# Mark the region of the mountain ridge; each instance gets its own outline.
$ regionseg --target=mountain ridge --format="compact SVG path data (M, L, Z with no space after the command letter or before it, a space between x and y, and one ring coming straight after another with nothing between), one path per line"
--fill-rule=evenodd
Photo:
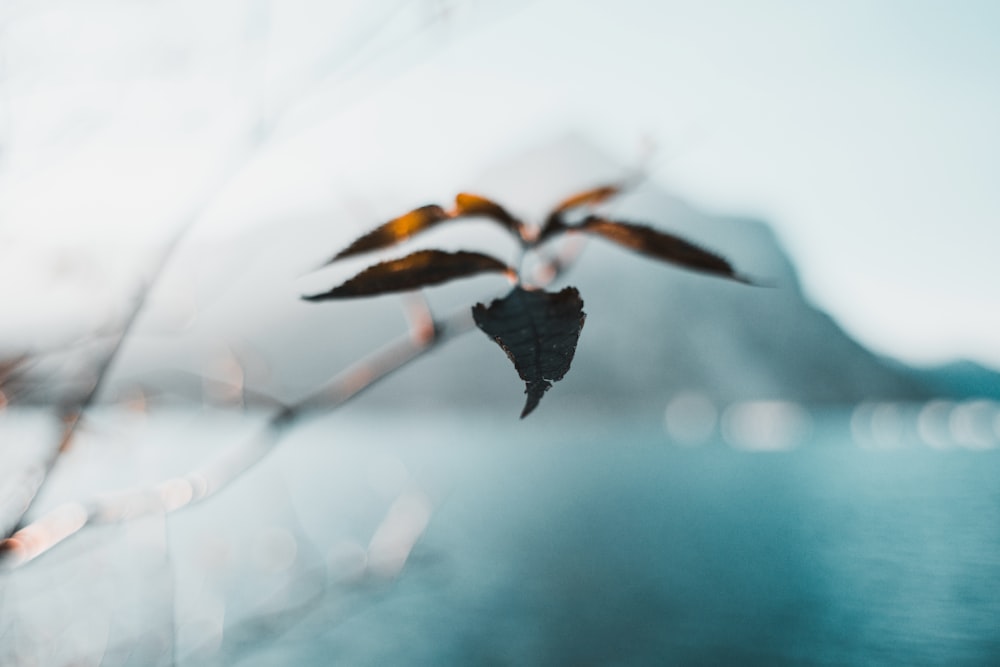
M849 336L831 317L809 302L799 283L796 268L772 227L754 218L706 214L649 179L644 179L601 210L611 217L651 225L724 255L741 272L768 283L769 287L751 287L658 263L598 239L590 240L576 265L552 289L573 285L580 290L587 318L570 372L547 395L540 411L660 409L681 392L696 392L719 404L750 400L789 400L806 403L848 404L877 399L918 401L961 389L930 373L875 355ZM203 378L225 378L237 364L240 379L249 389L293 401L407 329L399 295L321 304L303 303L300 295L335 285L343 276L379 260L377 255L302 276L380 222L346 210L262 227L229 242L188 247L164 278L159 293L180 295L188 289L195 316L179 319L152 307L123 350L108 396L125 395L137 385L149 393L188 401L210 395ZM517 415L523 400L523 384L500 349L480 332L474 331L431 352L369 389L358 401L370 406L432 408L487 407ZM551 205L577 190L630 178L629 172L581 137L568 136L500 163L456 188L488 195L524 219L539 221ZM509 289L501 278L475 278L425 290L428 301L437 315L491 301ZM427 245L485 243L499 257L517 258L516 244L488 223L474 221L430 231L419 240ZM979 372L976 386L989 387L992 374Z

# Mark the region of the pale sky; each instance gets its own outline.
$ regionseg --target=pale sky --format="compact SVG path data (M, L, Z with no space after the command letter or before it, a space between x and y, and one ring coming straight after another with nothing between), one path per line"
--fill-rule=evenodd
M95 287L79 284L80 265L97 265L111 279L130 274L123 267L143 256L126 249L163 236L207 193L215 193L195 237L243 233L278 216L328 210L348 196L389 197L391 204L445 198L476 172L523 149L573 131L590 138L625 164L635 160L643 145L655 144L652 178L704 210L760 217L774 225L799 269L808 296L862 342L880 352L921 364L966 357L1000 368L1000 188L996 188L1000 135L1000 6L992 1L886 0L741 0L577 2L566 0L503 2L349 2L297 1L11 2L0 8L0 236L4 243L1 296L10 318L56 321L49 311L85 310L95 322L113 305L113 296L96 315L82 304ZM254 125L273 116L281 122L256 145Z

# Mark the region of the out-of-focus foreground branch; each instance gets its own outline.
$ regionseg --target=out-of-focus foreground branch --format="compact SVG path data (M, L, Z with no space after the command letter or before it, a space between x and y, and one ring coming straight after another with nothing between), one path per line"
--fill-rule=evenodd
M9 538L25 529L24 519L32 509L44 486L64 454L72 445L76 434L85 421L87 412L98 399L117 358L145 309L148 299L186 236L227 186L273 139L283 118L314 86L322 84L348 67L358 68L352 56L380 35L380 29L405 5L395 4L358 41L345 50L334 44L329 53L318 59L317 65L283 91L276 103L259 112L256 122L250 123L244 136L215 180L203 189L202 194L179 223L153 260L147 275L134 291L129 308L116 331L111 334L110 346L96 367L93 381L80 397L61 410L63 425L60 436L38 464L25 471L11 483L0 505L0 538ZM433 20L417 27L416 32L421 32L431 27Z
M394 341L345 369L324 386L302 399L277 411L254 438L231 449L204 466L185 475L168 479L149 487L58 506L0 542L0 569L10 570L28 563L87 526L118 523L153 514L167 514L205 500L219 492L262 460L281 440L286 430L308 415L331 410L347 402L381 380L449 340L474 328L471 309L463 308L443 319L435 319L423 299L417 295L410 295L405 303L410 330ZM572 266L583 247L583 239L567 239L560 252L551 256L535 270L536 282L540 287L549 284Z

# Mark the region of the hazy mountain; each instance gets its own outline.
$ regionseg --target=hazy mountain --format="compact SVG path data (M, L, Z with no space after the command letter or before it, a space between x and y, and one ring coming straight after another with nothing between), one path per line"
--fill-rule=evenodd
M570 374L548 394L542 407L549 410L650 405L659 408L677 392L694 389L721 403L738 400L783 398L809 402L849 403L872 398L918 399L929 393L919 381L898 366L884 362L851 339L826 315L805 301L794 268L771 229L761 221L708 215L668 194L655 183L644 182L608 209L616 217L653 224L723 253L740 269L767 282L771 287L750 287L675 269L596 240L590 243L575 268L561 282L579 287L588 317ZM402 327L397 297L383 297L364 303L299 304L293 300L261 309L273 324L254 338L269 341L267 354L288 385L315 379L345 365ZM503 353L480 332L472 332L432 353L372 390L365 400L384 404L490 406L515 413L522 400L523 386ZM580 188L621 179L626 171L582 139L569 138L507 161L462 187L494 197L520 215L539 218L551 203ZM487 300L507 288L493 279L480 279L430 290L432 302L441 309ZM445 230L426 243L460 243ZM345 235L340 243L324 246L330 254L351 238ZM357 233L376 222L358 223ZM253 290L259 300L266 298L262 290Z
M988 398L1000 401L1000 377L995 371L970 361L958 361L936 367L913 369L909 371L923 384L928 387L936 394L958 398Z
M677 391L696 390L720 403L748 399L792 399L805 402L850 403L873 398L920 399L938 390L899 364L889 363L863 348L803 297L793 265L772 230L761 221L708 214L670 195L658 184L646 180L607 208L611 216L653 225L725 254L741 271L768 283L770 287L750 287L662 265L596 239L590 242L575 268L560 283L578 286L588 316L570 373L548 393L539 410L661 408ZM326 289L375 259L366 257L341 267L310 273L317 265L382 220L347 209L311 219L282 220L223 246L191 245L166 277L117 365L113 393L135 384L189 399L200 399L206 387L200 378L241 376L248 386L292 400L406 329L398 295L347 302L303 303L299 295ZM370 404L498 409L516 415L523 400L523 384L500 349L478 331L471 331L403 369L360 399ZM623 179L626 170L581 138L570 137L509 160L455 188L492 196L518 215L538 219L550 205L578 189ZM512 260L515 246L486 221L429 232L419 244L452 249L477 244ZM501 278L478 278L427 290L437 313L502 295L509 288ZM392 203L396 214L432 200Z
M771 229L761 221L708 215L667 194L656 184L645 182L610 208L615 217L652 224L725 254L738 268L774 286L765 288L748 287L666 266L596 240L589 244L577 267L562 281L579 287L588 316L571 373L548 394L544 405L609 402L616 406L648 403L661 406L678 391L695 390L723 403L736 400L782 398L810 402L849 403L872 398L920 398L929 394L920 381L869 352L844 333L832 319L805 301L794 268ZM481 191L521 211L540 212L557 199L577 189L622 178L623 170L583 140L570 138L499 165L479 180ZM441 352L439 362L423 372L448 377L444 391L450 400L491 401L496 390L503 389L498 399L506 405L520 401L518 383L502 354L485 340ZM397 400L419 388L422 374L407 374L388 395ZM468 369L482 369L471 382Z

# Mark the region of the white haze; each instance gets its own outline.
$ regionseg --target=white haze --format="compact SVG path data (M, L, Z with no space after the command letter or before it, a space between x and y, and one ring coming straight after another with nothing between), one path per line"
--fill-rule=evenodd
M892 0L827 3L719 0L704 2L482 2L122 2L92 0L84 2L6 2L0 12L0 294L14 342L97 327L114 315L152 248L194 211L199 216L191 242L243 235L292 217L344 210L375 220L412 205L447 198L493 162L570 131L591 137L624 163L636 163L653 145L652 178L707 209L759 216L773 223L794 257L808 295L868 346L917 363L968 357L1000 368L1000 274L994 254L1000 245L1000 193L994 183L1000 144L1000 11L995 3Z

